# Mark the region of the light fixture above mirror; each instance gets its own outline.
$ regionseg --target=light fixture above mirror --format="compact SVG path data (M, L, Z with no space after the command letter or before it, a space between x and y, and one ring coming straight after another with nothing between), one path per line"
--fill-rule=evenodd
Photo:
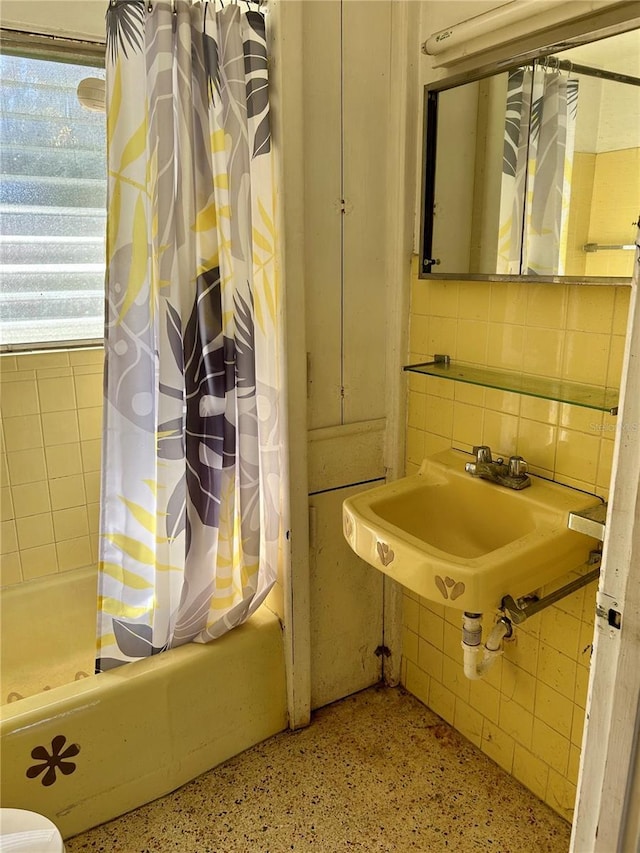
M628 283L633 268L636 228L640 210L640 30L636 29L588 43L553 51L493 73L460 76L425 87L425 129L421 277Z

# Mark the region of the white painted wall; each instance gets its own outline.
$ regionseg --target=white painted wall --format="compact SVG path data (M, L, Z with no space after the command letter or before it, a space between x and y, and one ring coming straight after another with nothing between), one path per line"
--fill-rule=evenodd
M455 145L438 145L436 157L437 162L433 230L433 248L444 272L454 271L463 273L470 271L470 249L474 200L478 115L478 83L472 83L466 86L452 89L440 95L438 113L438 138L444 140L455 140Z
M497 237L499 227L502 166L504 139L504 113L506 98L508 74L504 73L487 78L479 83L479 130L476 151L476 161L471 241L471 269L479 270L496 269L498 252Z
M601 153L638 147L638 140L640 136L640 87L587 77L581 77L579 86L578 115L576 126L576 151L599 154ZM640 35L638 35L639 49L640 51Z
M590 107L588 111L596 128L592 139L577 150L595 153L637 147L640 124L640 87L592 78L581 78L579 106L588 100ZM640 78L640 33L636 30L562 52L561 57L576 63Z
M306 327L299 319L305 316L304 266L304 228L303 109L304 91L302 75L292 75L280 58L286 54L294 66L301 67L303 51L302 4L272 0L267 34L269 41L272 126L277 179L275 185L280 237L280 251L277 258L281 283L283 287L286 337L288 398L287 403L289 499L288 516L288 545L283 554L284 633L288 699L289 725L293 729L308 725L310 718L310 597L308 512L307 427L306 402L307 388L306 353Z
M0 7L0 24L4 27L30 32L51 35L58 35L95 41L105 41L105 14L107 6L106 0L2 0Z

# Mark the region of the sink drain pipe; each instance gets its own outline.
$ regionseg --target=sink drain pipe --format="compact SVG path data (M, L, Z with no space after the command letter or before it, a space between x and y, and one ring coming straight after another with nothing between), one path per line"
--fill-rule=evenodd
M511 622L506 616L500 617L496 622L484 646L481 648L482 636L482 614L464 612L462 639L464 673L467 678L473 680L481 679L503 651L502 642L505 637L509 637L513 634ZM484 653L480 659L480 652Z

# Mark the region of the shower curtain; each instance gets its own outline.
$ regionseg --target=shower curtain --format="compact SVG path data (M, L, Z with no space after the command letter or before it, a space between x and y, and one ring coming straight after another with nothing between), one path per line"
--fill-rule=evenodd
M267 60L264 16L247 3L226 5L178 0L111 0L107 13L108 226L103 463L100 545L97 672L192 641L208 642L244 621L262 602L276 579L282 532L282 317L274 260L276 240L268 104Z
M565 275L571 177L574 151L578 95L578 81L546 68L518 68L508 75L507 98L501 192L498 272L504 274Z

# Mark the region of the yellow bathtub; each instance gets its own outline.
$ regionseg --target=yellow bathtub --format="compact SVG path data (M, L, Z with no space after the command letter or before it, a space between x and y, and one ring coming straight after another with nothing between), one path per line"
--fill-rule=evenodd
M0 727L0 793L2 806L32 810L52 819L65 838L117 816L178 787L208 769L287 727L283 640L279 619L264 606L241 626L208 645L192 644L98 675L93 674L95 619L96 569L79 570L2 589L0 684L2 701Z

